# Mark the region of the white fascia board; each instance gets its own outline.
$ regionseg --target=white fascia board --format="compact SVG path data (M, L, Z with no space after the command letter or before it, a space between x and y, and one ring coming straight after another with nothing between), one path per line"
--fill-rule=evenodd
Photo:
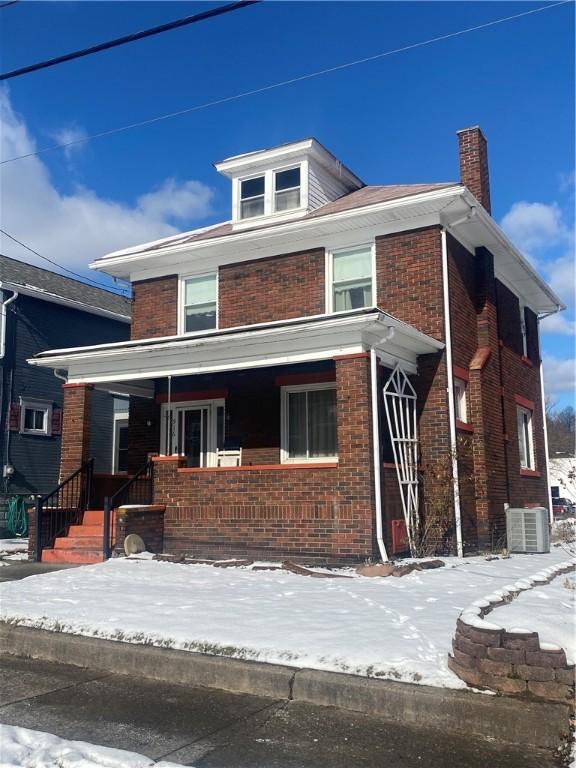
M485 210L466 188L464 195L466 202L472 207L476 209L475 216L461 225L464 239L477 247L483 246L493 253L496 278L501 280L536 313L555 313L566 308L561 300L533 267L496 222ZM482 224L483 233L480 238L473 234L476 223ZM514 267L520 270L521 277L511 275Z
M185 259L201 251L203 259L210 258L210 254L228 249L232 252L246 244L252 252L264 243L279 248L282 240L290 245L290 236L296 233L300 236L306 234L313 235L315 231L325 232L341 223L348 222L352 223L365 217L389 212L394 215L393 229L399 231L405 231L405 220L410 221L420 205L425 206L428 213L432 214L434 209L439 214L451 200L456 199L464 194L465 188L461 185L454 186L360 207L325 215L313 215L281 224L243 232L239 231L229 235L165 248L160 252L132 252L118 256L108 255L92 263L91 268L103 271L113 275L126 277L148 265L162 265L165 274L169 273L171 261L170 257ZM237 256L236 261L243 260Z
M53 354L28 360L34 366L68 369L70 382L80 381L93 383L157 378L169 375L194 375L200 373L227 371L333 358L338 355L353 354L365 351L376 338L381 354L389 354L398 347L397 358L415 371L418 354L433 352L442 347L441 343L382 313L374 313L365 315L327 320L320 322L242 332L237 334L159 343L143 346L116 348L103 348L67 354ZM388 349L384 339L390 326L395 328L394 344Z
M9 281L2 281L3 287L8 289L17 291L19 294L24 295L40 300L45 301L99 316L125 323L130 323L132 318L128 315L124 315L75 300L60 296L36 287Z

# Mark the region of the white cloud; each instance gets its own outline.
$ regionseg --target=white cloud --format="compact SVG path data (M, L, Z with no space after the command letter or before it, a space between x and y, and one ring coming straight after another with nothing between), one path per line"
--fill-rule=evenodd
M545 389L547 395L560 394L574 394L576 387L576 359L561 359L552 355L544 355L543 362L544 369Z
M529 254L542 248L548 248L561 242L567 237L567 230L562 219L562 212L556 203L548 204L522 201L514 204L501 221L501 225L504 230L519 248Z
M547 273L550 285L568 306L573 306L575 300L576 282L576 270L574 252L572 252L550 261L543 265L543 268Z
M64 147L63 151L66 157L70 157L76 152L84 147L82 140L86 138L87 134L85 130L78 126L68 126L52 132L49 134L56 144L60 144L69 145Z
M41 157L31 157L2 166L0 184L0 198L2 202L2 227L44 255L73 269L86 271L89 261L110 251L171 235L195 226L196 222L210 215L213 191L199 181L181 181L169 178L161 182L156 189L142 195L132 204L101 197L88 187L79 187L71 194L64 194L56 188ZM0 90L0 157L7 158L35 151L36 146L23 119L14 112L7 90ZM0 242L4 253L47 266L4 237Z
M564 313L557 313L544 318L541 322L542 333L553 333L563 335L572 336L576 336L576 321L567 318Z

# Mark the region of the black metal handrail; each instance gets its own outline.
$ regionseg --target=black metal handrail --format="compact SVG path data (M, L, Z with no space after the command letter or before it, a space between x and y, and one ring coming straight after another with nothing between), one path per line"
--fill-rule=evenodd
M135 475L124 484L111 496L105 498L104 505L103 546L103 552L106 559L110 557L112 548L111 535L111 517L114 510L122 506L130 504L140 505L151 504L153 500L153 463L151 458Z
M58 485L56 489L47 495L37 497L35 512L35 547L34 556L36 561L40 561L43 549L53 546L55 539L64 533L70 525L81 523L83 512L89 508L92 494L94 467L94 460L90 459L64 481Z

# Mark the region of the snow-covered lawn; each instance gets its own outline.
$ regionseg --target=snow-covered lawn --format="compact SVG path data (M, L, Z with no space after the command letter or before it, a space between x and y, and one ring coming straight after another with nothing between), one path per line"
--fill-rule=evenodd
M576 582L572 576L560 576L549 583L520 593L514 601L496 609L487 617L506 629L520 628L538 632L540 641L550 645L559 646L565 649L568 661L571 665L576 662Z
M134 559L113 559L104 563L35 576L0 585L0 619L26 626L261 661L409 681L454 688L466 686L446 666L458 614L474 600L568 558L566 552L559 547L546 555L516 555L506 559L448 558L446 567L413 573L405 577L316 579L283 571L255 571L248 568L221 568Z
M182 768L175 763L163 762L156 763L149 758L128 751L98 746L79 741L69 741L43 732L0 724L0 768L147 768L151 766L158 768Z
M20 538L14 538L12 539L0 539L0 561L5 560L28 560L28 539Z

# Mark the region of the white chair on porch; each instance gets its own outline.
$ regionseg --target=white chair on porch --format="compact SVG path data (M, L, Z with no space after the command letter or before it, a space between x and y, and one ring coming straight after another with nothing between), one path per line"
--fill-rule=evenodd
M241 466L242 460L242 448L236 449L225 449L217 451L217 467L236 467Z

